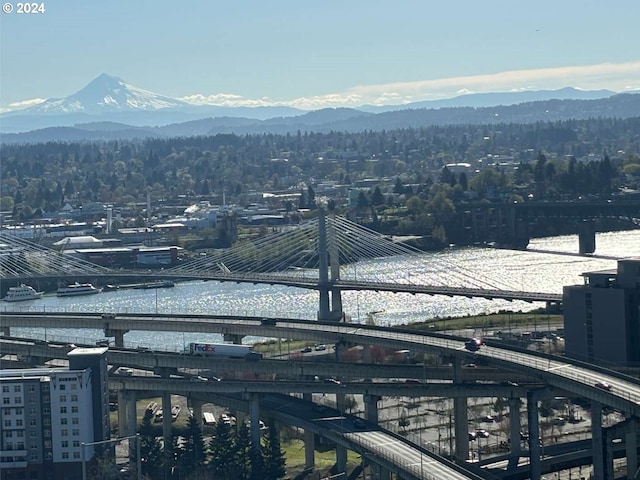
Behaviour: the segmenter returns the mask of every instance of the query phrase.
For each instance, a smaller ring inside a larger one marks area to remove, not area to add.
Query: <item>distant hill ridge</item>
[[[225,107],[206,105],[194,105],[136,87],[114,76],[102,74],[76,93],[62,99],[51,99],[26,109],[0,114],[1,142],[75,141],[85,139],[123,139],[201,135],[224,133],[250,134],[263,133],[292,133],[299,130],[322,132],[334,130],[347,132],[417,127],[441,124],[479,124],[509,122],[523,123],[597,117],[614,117],[625,118],[637,116],[640,99],[640,93],[618,94],[607,90],[585,91],[569,87],[557,90],[468,94],[449,99],[426,101],[394,106],[364,106],[357,108],[327,108],[314,111],[304,111],[288,107]]]

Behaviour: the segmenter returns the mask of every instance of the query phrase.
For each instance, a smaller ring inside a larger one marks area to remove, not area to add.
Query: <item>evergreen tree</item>
[[[181,471],[184,476],[187,476],[202,470],[205,464],[206,456],[205,446],[200,425],[195,417],[192,414],[188,419],[183,443],[181,446],[182,454],[180,458],[179,465]]]
[[[244,421],[238,428],[233,450],[234,462],[232,477],[239,480],[249,480],[251,477],[252,464],[251,466],[251,442],[250,431],[246,423]]]
[[[280,438],[280,432],[276,427],[275,422],[271,419],[268,424],[268,428],[265,447],[264,450],[264,474],[263,478],[266,480],[278,480],[282,478],[286,475],[286,471],[285,467],[286,461],[281,449]]]
[[[209,447],[211,459],[209,466],[213,474],[213,478],[222,479],[232,478],[230,475],[234,468],[234,445],[230,425],[224,422],[221,416],[216,423],[214,434],[210,442]]]
[[[162,465],[164,461],[164,457],[160,442],[155,435],[154,428],[152,424],[153,414],[152,410],[146,409],[138,431],[140,435],[140,449],[142,473],[152,478],[160,477],[162,470]]]

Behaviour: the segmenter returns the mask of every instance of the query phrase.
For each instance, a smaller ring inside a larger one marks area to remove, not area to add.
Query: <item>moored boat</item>
[[[100,293],[103,289],[94,287],[91,283],[85,283],[81,284],[77,282],[64,287],[58,288],[57,292],[57,296],[60,297],[72,296],[87,295]]]
[[[3,300],[7,302],[12,302],[32,300],[38,299],[43,296],[44,292],[39,292],[29,285],[22,284],[15,287],[10,287],[6,295]]]

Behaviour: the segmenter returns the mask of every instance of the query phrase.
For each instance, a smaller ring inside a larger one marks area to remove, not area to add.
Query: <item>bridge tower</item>
[[[333,220],[334,216],[333,210],[330,212],[328,218],[323,208],[320,207],[318,221],[318,244],[319,266],[319,278],[318,282],[319,298],[318,320],[325,321],[340,321],[343,317],[341,294],[340,289],[333,286],[334,282],[338,281],[340,275],[339,270],[340,266],[339,261],[339,250],[335,233]]]

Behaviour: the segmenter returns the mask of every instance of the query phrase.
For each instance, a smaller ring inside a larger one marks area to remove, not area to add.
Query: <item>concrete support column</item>
[[[365,419],[370,422],[376,424],[378,423],[378,403],[381,399],[381,396],[375,395],[365,394],[363,397],[364,403]]]
[[[197,421],[199,425],[203,425],[203,406],[205,402],[199,401],[200,400],[195,400],[190,397],[188,399],[188,407],[192,409],[193,413],[193,416]]]
[[[234,344],[238,344],[238,345],[242,344],[243,335],[237,334],[224,333],[223,336],[223,340],[226,342],[231,342]]]
[[[170,464],[173,458],[172,427],[171,406],[171,393],[165,390],[162,394],[162,407],[163,419],[162,423],[165,458],[168,464]]]
[[[521,453],[521,447],[520,432],[521,428],[520,407],[520,398],[509,398],[509,411],[510,429],[509,433],[510,443],[510,453],[512,457],[512,461],[510,462],[509,467],[513,467],[517,466],[519,457]]]
[[[126,432],[126,436],[131,436],[136,435],[138,426],[137,417],[137,408],[136,401],[137,397],[135,391],[128,391],[125,396],[126,402],[126,421],[127,427]],[[132,459],[136,457],[136,452],[137,446],[135,440],[129,438],[128,444],[129,454],[129,458]]]
[[[114,337],[114,343],[115,347],[122,348],[124,347],[124,335],[130,330],[114,329],[108,327],[104,327],[104,333],[105,337]]]
[[[337,470],[336,475],[342,474],[346,474],[347,458],[347,447],[340,445],[336,445],[336,466]]]
[[[365,363],[372,363],[371,345],[363,345],[362,354],[362,362]]]
[[[639,478],[640,473],[639,468],[637,449],[638,444],[637,440],[638,434],[638,419],[634,417],[628,420],[629,424],[625,433],[625,440],[627,464],[627,474],[628,478],[633,479]]]
[[[593,474],[595,479],[600,480],[604,480],[608,477],[606,476],[605,453],[605,444],[604,446],[605,437],[602,426],[602,404],[593,400],[591,403],[591,412],[592,422],[591,426],[592,432],[592,444],[593,466]]]
[[[261,451],[260,440],[260,412],[259,401],[260,397],[259,394],[251,393],[249,400],[249,418],[251,423],[250,430],[252,451],[257,455]]]
[[[305,468],[313,468],[315,465],[315,436],[313,432],[309,430],[305,429],[304,432],[304,438],[305,460]],[[312,393],[303,393],[303,400],[311,402],[313,401],[313,397]]]
[[[131,436],[136,434],[138,425],[137,420],[137,415],[136,394],[132,391],[128,391],[125,396],[126,406],[126,436]]]
[[[391,474],[387,469],[380,465],[375,464],[371,464],[370,468],[372,475],[372,480],[391,480]]]
[[[539,395],[538,391],[530,391],[527,395],[527,407],[528,427],[529,443],[530,465],[530,480],[540,480],[541,476],[541,449],[539,431],[539,411],[538,407]]]
[[[468,420],[467,397],[458,397],[453,400],[454,408],[454,426],[455,448],[455,457],[459,460],[465,462],[468,460],[469,456]],[[453,358],[454,383],[461,382],[462,374],[462,367],[460,358]]]
[[[604,429],[604,436],[605,440],[604,449],[604,466],[605,474],[604,478],[608,480],[614,480],[614,472],[613,457],[614,459],[613,448],[614,446],[613,441],[616,437],[616,429],[612,428]]]
[[[118,436],[124,436],[127,429],[127,423],[126,394],[126,390],[118,390],[117,395],[118,419]]]

